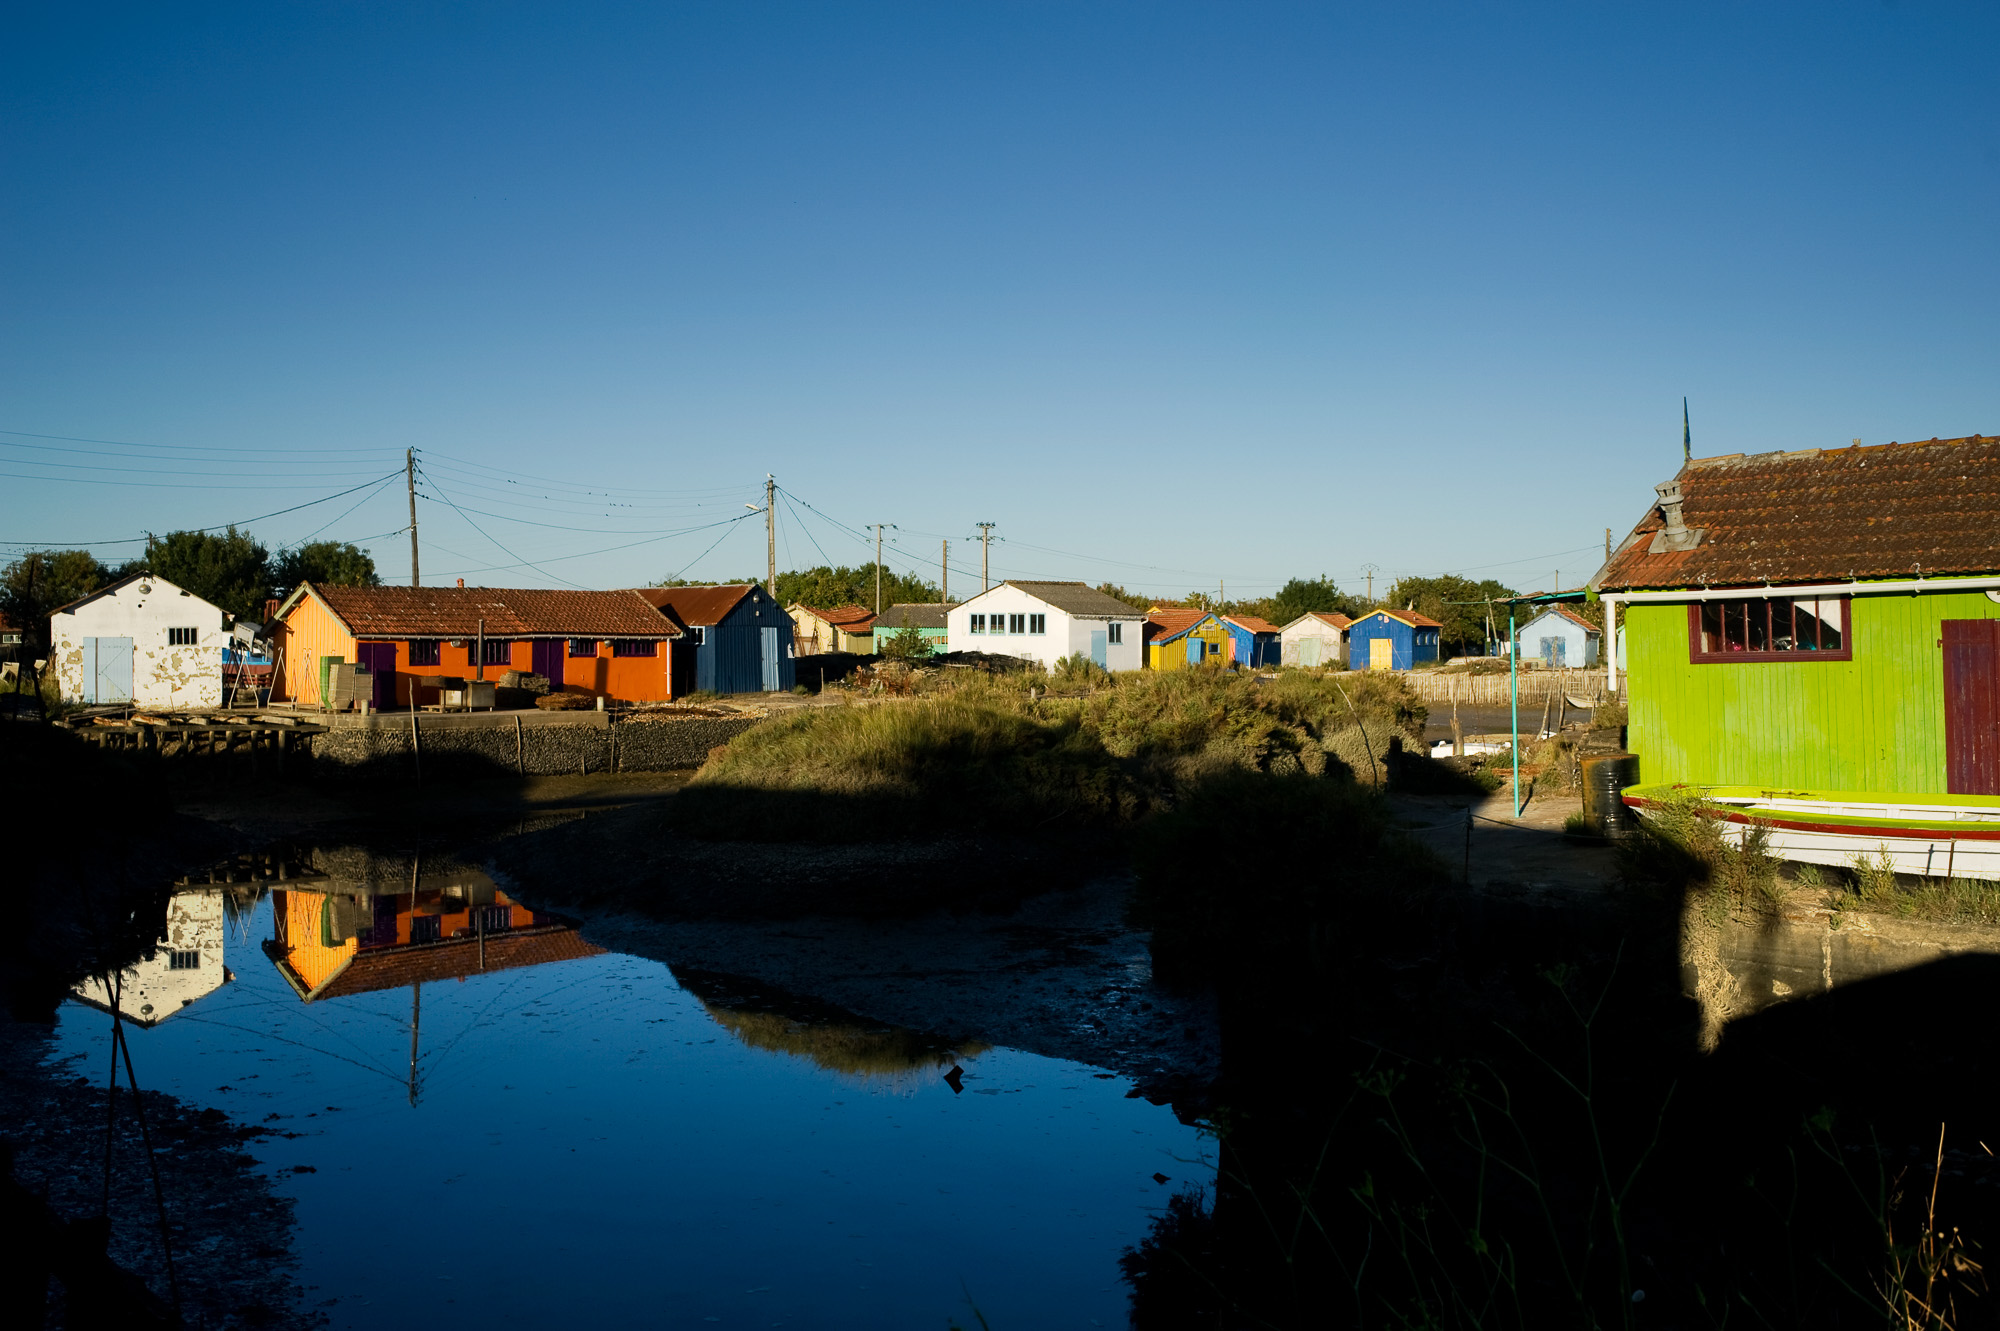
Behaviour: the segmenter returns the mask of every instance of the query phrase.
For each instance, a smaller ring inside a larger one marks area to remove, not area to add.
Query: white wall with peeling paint
[[[219,608],[161,578],[145,575],[130,578],[51,616],[52,656],[65,701],[90,702],[96,695],[86,640],[92,638],[131,639],[133,701],[137,706],[179,709],[213,708],[222,706],[222,651],[229,638],[230,618]],[[194,645],[171,644],[169,629],[195,629]]]

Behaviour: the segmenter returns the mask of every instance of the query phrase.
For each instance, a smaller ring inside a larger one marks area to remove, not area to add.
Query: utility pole
[[[1374,604],[1372,589],[1373,576],[1379,571],[1379,567],[1371,563],[1364,566],[1364,571],[1367,577],[1367,601],[1371,608]]]
[[[774,506],[775,488],[774,476],[767,473],[765,510],[767,519],[767,592],[776,600],[775,583],[775,510]]]
[[[949,543],[948,538],[941,540],[941,568],[940,605],[949,605],[948,588],[948,561]]]
[[[1608,528],[1605,531],[1605,561],[1608,565],[1612,557],[1612,529]]]
[[[997,524],[990,522],[981,522],[973,524],[981,531],[979,538],[982,545],[982,594],[990,588],[988,559],[991,531]]]
[[[879,616],[882,611],[882,541],[884,528],[895,529],[895,524],[865,524],[876,531],[876,558],[875,562],[876,598],[875,613]]]
[[[410,448],[406,450],[406,485],[408,497],[411,558],[411,586],[420,586],[419,549],[414,484],[414,449]]]

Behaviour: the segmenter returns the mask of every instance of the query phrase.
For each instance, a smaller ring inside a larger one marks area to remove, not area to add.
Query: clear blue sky
[[[1578,580],[1678,465],[1683,393],[1700,455],[2000,432],[2000,106],[1990,90],[2000,7],[1981,5],[1176,5],[1148,4],[8,7],[0,36],[0,543],[79,543],[249,518],[384,476],[420,450],[425,581],[598,586],[762,570],[762,519],[656,539],[745,512],[766,475],[839,524],[898,523],[892,562],[935,569],[939,541],[996,521],[995,573],[1116,580],[1150,592],[1264,592],[1291,575],[1466,571],[1526,587]],[[254,524],[265,541],[363,537],[392,581],[408,575],[401,482]],[[780,566],[866,559],[854,534],[781,500]],[[954,539],[955,593],[978,553]]]

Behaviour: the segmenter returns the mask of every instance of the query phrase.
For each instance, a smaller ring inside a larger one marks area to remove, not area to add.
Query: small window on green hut
[[[1690,608],[1694,620],[1693,655],[1697,661],[1837,659],[1851,659],[1846,624],[1847,598],[1759,598],[1707,602]]]

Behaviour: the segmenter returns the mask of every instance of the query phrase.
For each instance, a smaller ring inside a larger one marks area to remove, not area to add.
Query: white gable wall
[[[132,702],[139,706],[180,709],[221,707],[222,703],[222,650],[230,635],[221,609],[160,578],[148,576],[130,581],[71,610],[51,615],[52,656],[64,700],[74,702],[109,701],[100,696],[101,675],[91,639],[107,661],[120,652],[129,651],[129,673],[116,672],[118,680],[129,678]],[[169,643],[171,629],[193,629],[195,642],[191,645]]]
[[[224,984],[230,977],[224,965],[225,915],[222,887],[206,886],[174,894],[167,907],[165,931],[153,956],[121,972],[118,1004],[125,1015],[150,1025],[164,1020]],[[112,998],[101,979],[92,977],[74,986],[74,993],[88,1001],[109,1008]]]
[[[1281,629],[1282,665],[1345,665],[1346,646],[1342,630],[1314,617],[1306,616]],[[1302,642],[1313,638],[1317,643],[1316,659],[1308,660],[1303,658],[1315,656],[1311,649],[1302,650]]]
[[[1109,643],[1107,618],[1071,615],[1021,589],[1003,584],[949,609],[947,616],[947,651],[972,651],[1031,659],[1048,668],[1065,655],[1091,656],[1092,633],[1107,632],[1106,667],[1115,671],[1141,669],[1143,662],[1143,613],[1133,610],[1130,617],[1119,619],[1121,642]],[[1046,616],[1045,631],[1041,634],[986,631],[975,635],[970,628],[973,615],[984,615],[990,627],[996,614],[1008,625],[1015,614]]]
[[[1592,632],[1563,615],[1547,610],[1518,630],[1523,665],[1544,659],[1543,639],[1559,638],[1565,643],[1563,663],[1568,668],[1591,667],[1596,665],[1601,634]]]

